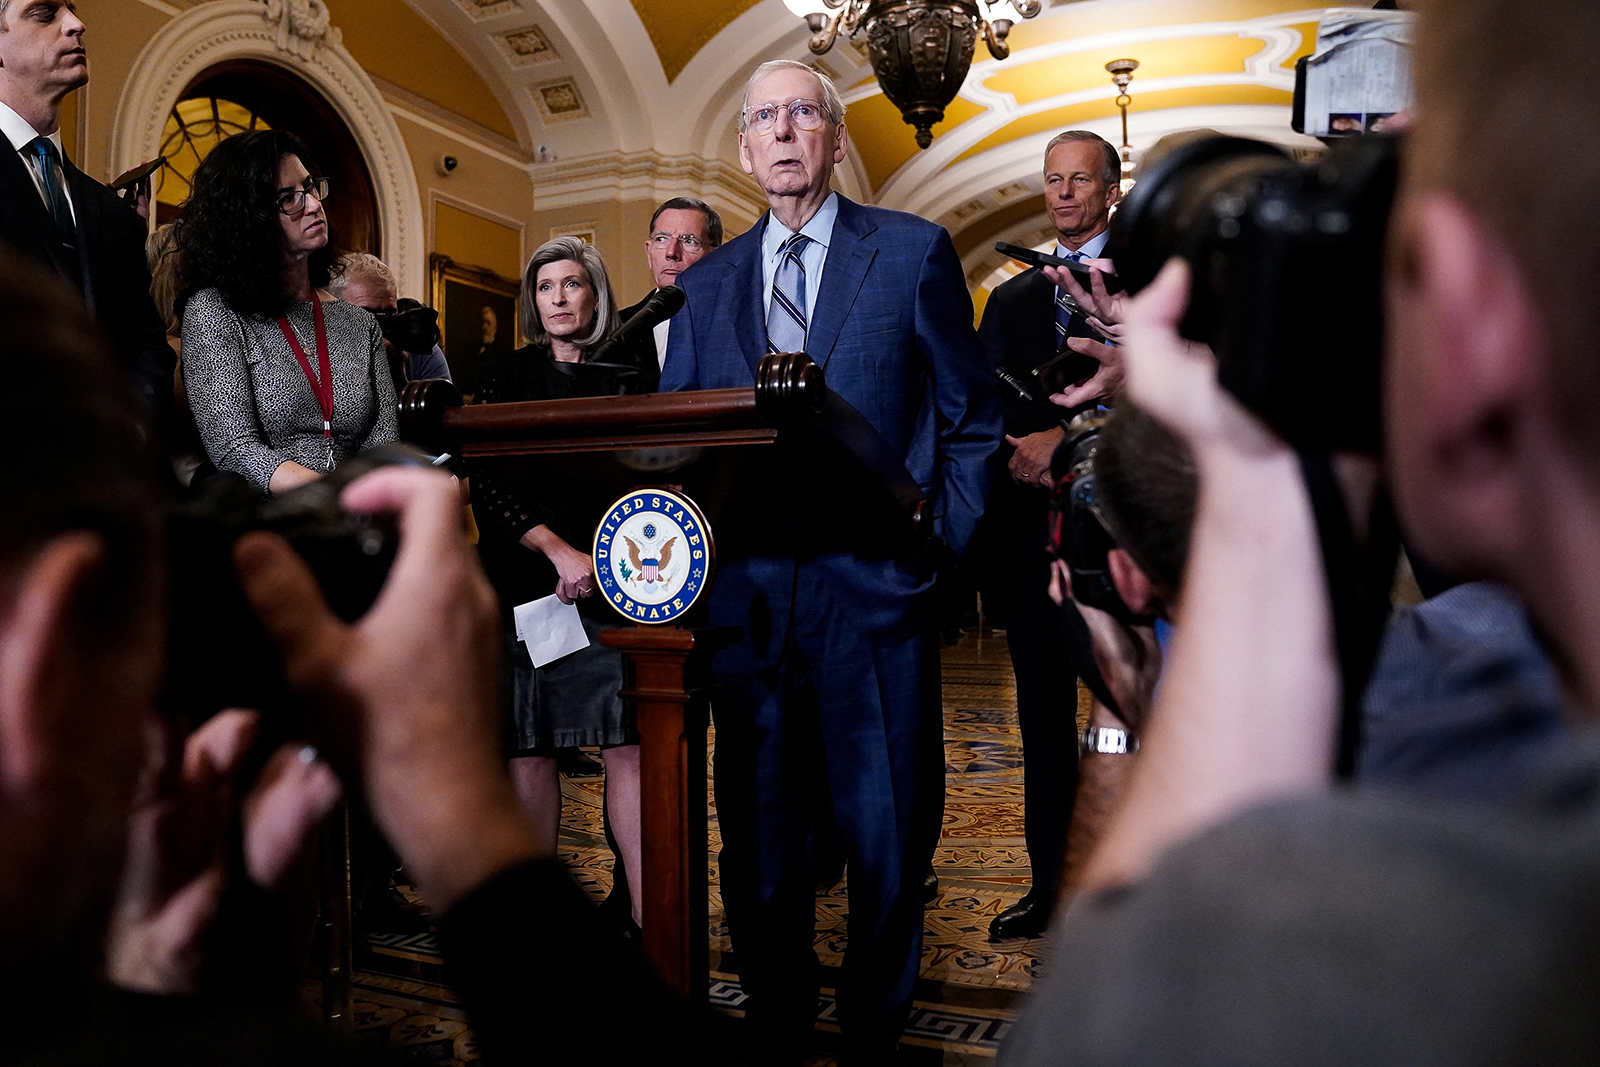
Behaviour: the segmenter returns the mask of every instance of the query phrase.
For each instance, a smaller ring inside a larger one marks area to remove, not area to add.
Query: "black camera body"
[[[248,604],[233,567],[232,550],[240,535],[262,529],[283,535],[314,572],[330,608],[345,621],[355,621],[369,609],[383,586],[398,546],[398,533],[391,519],[352,515],[339,504],[340,493],[355,478],[384,465],[432,465],[425,454],[404,445],[387,445],[353,456],[325,478],[264,500],[241,478],[225,474],[209,479],[171,509],[168,525],[168,605],[167,672],[160,705],[165,713],[193,726],[226,707],[250,708],[262,712],[262,744],[275,743],[296,735],[300,724],[296,701],[288,685],[276,647]]]
[[[1373,135],[1340,142],[1319,162],[1303,166],[1266,142],[1213,135],[1184,144],[1149,165],[1112,220],[1106,251],[1132,293],[1146,287],[1172,256],[1182,256],[1194,271],[1189,306],[1180,330],[1186,338],[1208,344],[1218,357],[1220,383],[1298,449],[1378,452],[1381,443],[1382,261],[1398,172],[1398,141]]]
[[[427,354],[439,343],[441,335],[438,325],[438,311],[410,298],[402,298],[398,302],[396,311],[376,314],[384,338],[402,352]]]
[[[1108,416],[1102,412],[1086,412],[1073,419],[1051,465],[1056,484],[1051,501],[1054,549],[1071,570],[1073,598],[1082,604],[1103,610],[1127,624],[1149,622],[1135,617],[1116,590],[1109,566],[1109,550],[1117,546],[1099,510],[1094,463],[1100,433]]]

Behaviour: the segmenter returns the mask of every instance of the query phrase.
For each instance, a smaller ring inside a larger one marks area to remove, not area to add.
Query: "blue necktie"
[[[76,232],[71,210],[62,181],[59,159],[55,145],[46,137],[36,137],[28,146],[37,158],[38,169],[46,203],[55,223],[59,238],[65,249],[76,251]]]
[[[803,352],[807,330],[806,305],[806,276],[801,254],[812,239],[796,232],[781,245],[767,317],[768,349],[772,353]]]
[[[1068,336],[1070,336],[1074,327],[1073,320],[1074,314],[1077,313],[1075,305],[1063,291],[1055,289],[1055,327],[1058,352],[1063,347]],[[1084,257],[1081,252],[1072,252],[1063,250],[1061,255],[1075,262],[1080,262]]]

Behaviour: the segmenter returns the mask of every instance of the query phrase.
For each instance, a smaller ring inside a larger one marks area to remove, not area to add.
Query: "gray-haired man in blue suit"
[[[783,485],[741,501],[740,513],[721,522],[722,565],[709,605],[713,623],[743,626],[745,638],[718,658],[716,789],[724,843],[721,865],[723,894],[750,1017],[775,1056],[802,1058],[817,1009],[814,882],[809,857],[817,784],[825,779],[847,858],[850,916],[838,1005],[847,1062],[890,1060],[909,1009],[921,951],[923,882],[937,839],[943,806],[942,724],[931,566],[864,550],[849,535],[852,516],[825,515],[829,462],[818,455],[811,487]],[[751,229],[679,276],[688,299],[671,332],[661,390],[747,387],[767,352],[805,351],[823,368],[830,387],[859,411],[900,454],[930,501],[939,535],[954,554],[966,548],[985,502],[989,460],[1000,439],[1000,418],[959,261],[947,231],[916,216],[859,205],[829,190],[829,178],[848,147],[841,100],[831,83],[803,64],[779,60],[759,66],[747,84],[740,120],[740,158],[767,196],[770,211]]]

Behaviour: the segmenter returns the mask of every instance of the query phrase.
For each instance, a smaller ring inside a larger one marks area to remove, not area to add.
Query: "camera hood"
[[[1214,134],[1183,142],[1142,165],[1140,178],[1125,200],[1121,201],[1111,222],[1104,255],[1112,259],[1129,292],[1137,293],[1152,281],[1172,255],[1187,252],[1185,235],[1193,231],[1196,212],[1206,209],[1208,197],[1193,195],[1196,176],[1211,176],[1273,163],[1292,166],[1292,161],[1276,146],[1257,140]],[[1224,165],[1231,161],[1240,167]]]

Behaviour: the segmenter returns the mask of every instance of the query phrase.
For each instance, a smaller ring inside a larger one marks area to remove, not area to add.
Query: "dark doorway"
[[[206,69],[184,91],[167,124],[161,151],[170,158],[172,170],[164,173],[156,207],[158,224],[176,219],[194,167],[218,139],[246,129],[268,127],[292,131],[305,142],[322,176],[329,177],[332,192],[325,209],[339,249],[382,254],[374,185],[358,145],[335,109],[307,82],[281,67],[259,61],[235,60]]]

